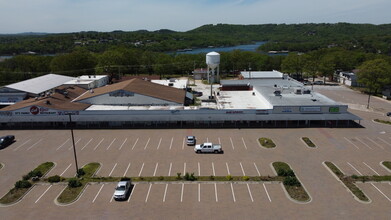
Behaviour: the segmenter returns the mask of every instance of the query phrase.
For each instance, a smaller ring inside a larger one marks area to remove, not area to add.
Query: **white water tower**
[[[220,82],[218,81],[220,80],[219,73],[220,55],[219,53],[215,52],[209,52],[211,53],[206,54],[206,63],[208,67],[207,72],[208,83]]]

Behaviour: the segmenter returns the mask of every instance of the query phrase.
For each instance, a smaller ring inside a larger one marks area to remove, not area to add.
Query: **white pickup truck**
[[[194,151],[197,153],[223,153],[223,151],[221,145],[209,143],[202,143],[204,144],[197,145],[194,147]]]

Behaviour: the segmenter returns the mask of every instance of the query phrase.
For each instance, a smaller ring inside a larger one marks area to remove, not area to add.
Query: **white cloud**
[[[149,29],[153,30],[165,28],[181,31],[189,30],[204,24],[217,23],[250,24],[277,23],[312,23],[327,22],[331,23],[340,22],[365,23],[391,23],[391,15],[388,11],[391,7],[391,0],[330,0],[326,1],[314,0],[203,0],[196,1],[188,0],[33,0],[0,0],[0,33],[12,33],[32,31],[39,32],[65,32],[95,30],[100,31]]]

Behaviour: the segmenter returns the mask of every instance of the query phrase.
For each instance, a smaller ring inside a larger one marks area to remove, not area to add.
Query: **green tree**
[[[368,95],[368,101],[367,108],[369,108],[370,98],[372,94],[376,94],[381,91],[385,85],[389,85],[391,82],[391,66],[388,62],[383,59],[376,59],[374,60],[370,60],[365,62],[359,67],[359,71],[357,74],[357,81],[360,83],[365,85]]]
[[[296,74],[296,78],[298,79],[302,78],[302,75],[304,67],[304,62],[303,55],[300,55],[296,53],[290,53],[282,62],[281,67],[282,71],[291,74]]]

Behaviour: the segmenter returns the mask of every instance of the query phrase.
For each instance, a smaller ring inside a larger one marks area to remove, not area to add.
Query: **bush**
[[[177,178],[176,176],[177,180],[183,179],[181,177],[181,173],[177,173]]]
[[[17,181],[15,184],[15,188],[29,188],[33,185],[27,180],[19,180],[21,181]]]
[[[82,186],[82,183],[76,178],[73,178],[69,179],[68,185],[69,187],[74,188]]]
[[[226,178],[229,182],[230,181],[233,179],[231,175],[227,175]]]
[[[158,179],[162,181],[163,179],[164,181],[164,177],[163,176],[159,176]]]
[[[290,170],[283,169],[279,169],[277,172],[278,176],[283,176],[288,177],[286,176],[294,177],[295,175],[293,171],[294,170],[288,169]]]
[[[81,169],[78,169],[77,174],[78,176],[82,176],[85,175],[85,172],[83,168],[79,168]]]
[[[190,182],[191,181],[195,181],[197,179],[194,175],[194,173],[191,173],[189,177]]]
[[[248,176],[244,176],[241,178],[245,181],[248,181],[250,178]]]
[[[354,179],[358,179],[358,176],[356,175],[352,175],[353,180]]]
[[[31,177],[27,174],[23,176],[23,180],[29,180],[30,178]]]
[[[210,180],[214,180],[215,179],[213,175],[212,174],[209,178]]]
[[[184,176],[185,181],[186,180],[190,180],[190,175],[187,171]]]
[[[61,177],[58,175],[54,175],[56,176],[52,176],[48,178],[48,182],[53,183],[60,182],[61,181]]]
[[[285,176],[283,183],[284,185],[293,186],[301,186],[301,185],[297,178],[295,177],[287,176],[286,178]]]
[[[119,180],[122,181],[131,181],[131,178],[127,177],[123,177]]]

